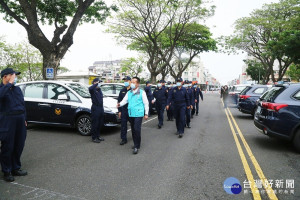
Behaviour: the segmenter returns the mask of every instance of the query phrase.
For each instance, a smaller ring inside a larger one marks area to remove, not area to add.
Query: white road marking
[[[146,120],[146,121],[141,124],[143,124],[147,123],[157,118],[158,117],[154,117],[154,118]],[[131,129],[128,129],[127,132],[131,131]]]
[[[20,187],[29,189],[28,190],[28,191],[21,194],[22,198],[23,199],[32,200],[34,199],[39,200],[43,199],[44,200],[49,199],[58,200],[67,199],[86,200],[85,198],[78,197],[70,195],[68,195],[52,191],[40,188],[29,186],[22,184],[20,184],[16,182],[13,182],[9,184],[11,184]],[[1,180],[1,182],[5,182],[3,181]]]

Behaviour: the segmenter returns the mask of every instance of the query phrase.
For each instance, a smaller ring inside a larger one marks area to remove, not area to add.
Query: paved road
[[[285,179],[294,179],[294,194],[276,194],[275,198],[282,199],[300,199],[300,155],[294,152],[289,143],[267,137],[258,132],[249,116],[239,113],[235,108],[231,108],[225,112],[218,94],[205,94],[205,101],[200,104],[201,114],[192,120],[191,129],[186,129],[184,137],[180,140],[175,134],[175,122],[165,122],[163,129],[157,129],[157,120],[155,116],[146,121],[142,129],[142,147],[138,155],[132,155],[131,150],[132,141],[129,135],[129,143],[124,146],[119,146],[119,128],[106,129],[104,134],[105,142],[98,144],[92,143],[89,137],[78,136],[72,129],[34,126],[29,130],[23,157],[23,168],[29,171],[29,175],[25,177],[17,177],[15,183],[7,183],[0,181],[0,200],[23,199],[96,199],[135,199],[139,200],[146,199],[248,199],[258,198],[265,199],[271,198],[266,194],[262,194],[264,189],[259,189],[260,195],[250,195],[251,189],[244,188],[240,194],[236,195],[227,194],[223,188],[223,181],[229,177],[236,177],[243,188],[246,179],[252,176],[254,180],[258,180],[262,177],[274,182],[272,187],[274,191],[275,180],[283,180],[286,187]],[[234,124],[233,118],[239,128],[240,133]],[[237,142],[241,147],[239,152]],[[233,117],[229,117],[231,112]]]

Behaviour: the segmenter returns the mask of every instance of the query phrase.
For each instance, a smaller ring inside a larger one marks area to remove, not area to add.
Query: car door
[[[47,111],[46,113],[44,109],[48,106],[45,100],[44,95],[45,84],[43,83],[30,83],[32,84],[27,84],[24,88],[24,97],[26,109],[27,122],[38,122],[42,121],[44,116],[47,116]]]
[[[61,85],[53,83],[48,83],[46,93],[47,99],[50,105],[49,109],[50,123],[70,125],[73,120],[75,116],[76,110],[80,101],[72,92],[65,87]],[[65,99],[60,99],[58,98],[64,96],[68,97]]]

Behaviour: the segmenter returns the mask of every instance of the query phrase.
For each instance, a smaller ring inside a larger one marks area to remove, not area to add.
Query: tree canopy
[[[0,0],[0,12],[5,14],[4,19],[8,22],[12,23],[16,22],[23,26],[27,32],[29,43],[38,49],[41,53],[43,57],[43,78],[45,78],[45,69],[50,67],[55,69],[55,77],[61,60],[73,43],[73,37],[78,25],[82,23],[91,22],[91,23],[100,22],[104,22],[109,15],[111,10],[117,10],[116,6],[107,6],[103,0],[39,0]],[[50,25],[54,27],[54,31],[52,39],[47,38],[41,28],[41,25]]]

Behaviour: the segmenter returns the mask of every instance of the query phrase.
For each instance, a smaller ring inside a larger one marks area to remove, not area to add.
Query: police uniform
[[[179,137],[182,137],[184,133],[185,117],[185,113],[188,105],[189,106],[190,105],[190,101],[186,88],[185,89],[182,85],[179,89],[178,85],[177,87],[174,87],[170,92],[168,97],[167,104],[168,105],[172,102],[173,102],[174,108],[174,116],[176,120],[177,133],[179,134]],[[182,82],[182,79],[178,79],[178,82]]]
[[[146,93],[147,98],[149,103],[149,117],[150,117],[152,109],[152,103],[151,103],[153,99],[153,95],[152,93],[151,86],[146,86],[144,89],[144,90]],[[150,83],[148,80],[146,83],[146,85]]]
[[[5,84],[1,83],[0,86],[0,118],[2,126],[1,128],[6,130],[4,136],[2,134],[0,159],[2,171],[4,174],[4,179],[7,181],[15,181],[12,175],[17,176],[23,176],[28,175],[26,171],[21,170],[21,163],[20,159],[22,154],[25,143],[27,131],[26,130],[25,120],[26,112],[24,98],[23,94],[20,88],[10,83]],[[1,71],[1,78],[6,75],[13,74],[15,73],[17,76],[21,72],[14,72],[11,68],[7,68]]]
[[[203,100],[203,94],[201,90],[195,85],[194,85],[192,89],[193,89],[194,97],[196,101],[197,99],[197,102],[195,102],[192,110],[192,116],[196,113],[197,116],[199,112],[199,101],[201,97],[202,102]],[[199,97],[200,95],[200,98]]]
[[[156,104],[156,108],[158,116],[158,122],[159,120],[158,126],[160,129],[163,125],[164,115],[164,110],[166,106],[168,95],[168,93],[166,89],[161,86],[160,88],[158,87],[154,90],[153,95],[154,99],[155,97]]]
[[[168,121],[173,121],[173,105],[172,101],[169,105],[169,109],[167,111],[167,115]],[[168,85],[167,89],[168,94],[172,88],[170,84],[172,83],[168,83],[169,87]]]
[[[103,98],[103,94],[98,84],[94,84],[95,82],[99,82],[99,79],[97,78],[96,77],[93,81],[93,85],[89,87],[89,91],[91,95],[92,104],[91,111],[92,124],[91,131],[92,138],[93,142],[99,143],[100,141],[104,141],[104,139],[100,137],[100,131],[102,126],[103,126],[104,121],[104,117]]]
[[[186,106],[193,106],[194,98],[193,92],[191,88],[188,86],[186,87],[189,98],[189,105]],[[186,121],[185,126],[189,128],[192,128],[190,127],[191,117],[191,107],[188,109],[186,109]],[[191,83],[188,81],[186,81],[187,86],[189,84]]]
[[[129,120],[128,110],[128,106],[127,104],[122,107],[120,107],[119,106],[118,111],[121,112],[121,141],[120,145],[126,144],[127,142],[127,123]],[[130,86],[128,90],[127,87],[124,86],[124,87],[120,92],[117,100],[119,104],[121,102],[127,93],[130,89]],[[126,77],[125,80],[131,80],[130,77]]]

